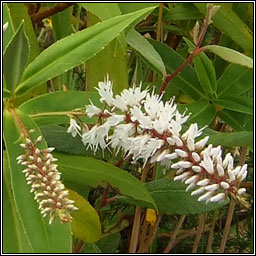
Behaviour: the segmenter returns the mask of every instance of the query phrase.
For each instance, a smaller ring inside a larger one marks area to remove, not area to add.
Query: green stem
[[[64,116],[68,115],[81,116],[86,116],[88,115],[84,112],[72,111],[64,111],[60,112],[46,112],[42,113],[34,114],[29,115],[29,117],[34,118],[40,117],[51,116]]]

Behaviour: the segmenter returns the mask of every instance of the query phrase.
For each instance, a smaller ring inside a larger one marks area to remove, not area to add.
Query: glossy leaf
[[[21,221],[21,224],[27,237],[30,248],[33,253],[67,253],[71,252],[71,228],[69,224],[62,225],[57,219],[52,225],[49,225],[48,219],[43,218],[38,208],[38,204],[34,199],[34,195],[30,191],[31,187],[27,185],[25,176],[22,172],[25,166],[18,164],[16,159],[19,155],[24,154],[24,150],[19,145],[20,143],[24,143],[24,139],[22,139],[21,132],[9,111],[5,110],[4,113],[4,120],[3,125],[4,137],[8,158],[11,175],[11,184],[13,192],[16,209],[17,212]],[[16,112],[27,130],[33,129],[36,131],[30,135],[33,141],[40,135],[39,129],[33,121],[24,114],[16,109]],[[44,141],[38,146],[42,149],[48,147]]]
[[[17,3],[11,3],[9,2],[7,3],[12,22],[14,30],[16,32],[18,28],[23,19],[24,20],[24,24],[25,32],[28,38],[30,47],[30,53],[28,63],[32,61],[39,55],[40,51],[39,45],[35,33],[32,22],[27,10],[24,5],[24,3],[20,3],[16,2]]]
[[[2,235],[3,241],[3,253],[33,253],[32,247],[30,245],[21,223],[19,216],[16,210],[15,203],[13,198],[13,194],[10,181],[11,180],[10,175],[10,171],[8,166],[8,162],[6,152],[4,152],[3,157],[3,191],[2,189],[3,195],[3,221],[3,237]]]
[[[239,95],[246,92],[247,91],[251,88],[253,87],[253,70],[245,67],[239,66],[234,64],[230,64],[226,69],[223,74],[218,80],[217,82],[218,94],[218,98],[219,98],[231,95]]]
[[[108,74],[110,80],[113,81],[113,89],[114,93],[120,93],[124,89],[128,87],[128,72],[127,68],[126,47],[127,47],[123,31],[118,37],[113,40],[101,51],[93,57],[88,60],[86,66],[86,85],[87,91],[94,91],[94,87],[97,86],[99,81],[103,81]],[[96,23],[100,21],[94,14],[88,13],[88,26],[92,26]],[[97,72],[94,71],[97,70]]]
[[[143,36],[133,29],[131,29],[127,35],[126,38],[128,44],[138,53],[140,57],[150,64],[151,67],[164,77],[166,73],[165,67],[163,62],[159,54],[158,53],[148,41],[147,39],[143,37]]]
[[[28,40],[25,34],[24,27],[24,22],[22,22],[15,34],[7,46],[4,54],[3,63],[3,71],[5,79],[6,84],[6,88],[12,92],[13,92],[18,84],[25,69],[28,60],[29,54],[29,47]]]
[[[51,16],[53,32],[55,41],[59,40],[71,34],[72,30],[71,25],[72,12],[73,8],[71,7],[68,8]],[[54,3],[48,3],[48,5],[54,5]]]
[[[189,65],[184,69],[184,70],[171,81],[171,84],[167,86],[167,92],[168,90],[168,86],[174,86],[180,90],[187,94],[194,99],[198,99],[204,97],[203,90],[197,77],[195,70]],[[167,73],[170,74],[175,70],[182,64],[184,63],[185,59],[174,50],[166,45],[157,41],[153,40],[149,40],[149,41],[160,55],[165,65]]]
[[[206,204],[203,202],[198,202],[197,200],[199,196],[191,196],[191,193],[184,190],[188,186],[178,181],[174,181],[169,178],[163,178],[155,181],[150,182],[146,184],[146,188],[147,187],[158,206],[159,212],[169,214],[177,214],[182,215],[195,214],[199,214],[214,210],[223,206],[225,204],[213,203]]]
[[[213,105],[209,103],[210,102],[205,99],[200,99],[200,100],[190,104],[179,104],[178,106],[178,110],[182,112],[181,113],[185,111],[187,108],[187,113],[191,113],[191,115],[189,119],[188,118],[188,123],[196,123],[200,126],[208,125],[211,124],[214,119],[216,115],[216,111]]]
[[[196,56],[193,60],[198,79],[199,79],[201,85],[204,90],[205,94],[209,96],[207,97],[213,98],[213,93],[216,92],[216,76],[214,67],[211,61],[206,55],[205,53],[200,53],[200,54]],[[193,51],[195,46],[192,42],[185,38],[184,39],[188,46],[191,50],[189,51]]]
[[[150,7],[155,7],[159,5],[159,3],[151,3],[147,2],[149,3],[143,2],[144,3],[140,2],[142,3],[137,2],[135,3],[136,2],[131,3],[123,2],[119,2],[118,4],[122,14],[124,14],[134,12],[138,10],[139,10]]]
[[[6,24],[8,21],[8,27],[4,33],[1,35],[3,35],[2,39],[3,45],[3,52],[4,52],[7,45],[13,36],[14,34],[14,30],[12,22],[10,15],[9,9],[7,5],[7,3],[3,3],[3,7],[2,5],[3,11],[3,24]]]
[[[226,96],[215,101],[214,103],[218,105],[222,106],[227,109],[239,112],[248,114],[253,115],[253,102],[252,98],[250,98],[243,96]]]
[[[166,21],[188,20],[193,19],[200,19],[204,18],[203,14],[192,4],[194,3],[180,3],[173,8],[169,9],[167,13],[164,15],[163,16],[163,20]]]
[[[212,18],[214,26],[215,26],[228,36],[236,43],[244,49],[248,51],[248,52],[252,52],[253,48],[253,38],[251,30],[247,27],[247,25],[243,23],[239,17],[229,8],[224,6],[226,5],[221,3],[221,7],[215,16]],[[205,14],[206,12],[206,3],[194,3],[194,4],[201,12]],[[218,5],[220,4],[219,2]]]
[[[232,63],[244,66],[249,68],[253,68],[253,59],[239,52],[232,49],[216,45],[209,45],[204,47],[210,51],[227,61],[231,63]]]
[[[112,154],[108,151],[104,152],[104,156],[101,150],[94,153],[93,150],[87,149],[87,148],[82,142],[81,138],[77,135],[74,139],[69,132],[68,134],[67,131],[67,127],[64,127],[56,125],[47,125],[49,126],[44,126],[40,127],[43,135],[45,139],[50,147],[54,147],[57,151],[69,154],[78,155],[88,156],[96,158],[101,160],[104,159],[110,159],[114,160]],[[97,120],[95,120],[96,124]]]
[[[29,115],[34,115],[38,114],[49,113],[49,116],[37,116],[33,117],[33,118],[39,126],[51,124],[56,124],[69,123],[70,118],[66,114],[58,115],[58,113],[63,112],[72,111],[78,108],[84,108],[86,104],[90,104],[90,98],[94,104],[99,107],[102,107],[102,105],[99,101],[99,95],[96,93],[92,93],[80,91],[67,91],[65,92],[56,92],[39,96],[28,101],[20,105],[19,109],[25,113]],[[94,122],[96,119],[85,117],[81,117],[84,122]],[[50,116],[52,112],[57,112],[57,114]]]
[[[111,41],[121,33],[125,28],[131,24],[138,22],[149,14],[152,10],[152,8],[148,8],[126,15],[118,16],[76,33],[72,35],[68,36],[52,45],[40,54],[26,69],[21,82],[17,88],[16,93],[19,95],[34,87],[35,87],[48,80],[72,68],[73,67],[82,63],[99,52]]]
[[[253,131],[247,131],[233,132],[229,133],[217,132],[211,133],[209,128],[204,131],[204,135],[210,135],[210,137],[208,143],[210,143],[214,145],[215,146],[222,145],[220,146],[231,147],[242,146],[249,147],[253,148]]]
[[[69,193],[69,194],[68,198],[75,201],[74,205],[79,209],[77,210],[72,212],[72,222],[71,224],[72,228],[72,232],[75,237],[80,239],[87,243],[93,243],[99,240],[101,235],[101,226],[100,222],[99,217],[96,211],[89,203],[89,202],[76,192],[68,189]]]
[[[236,131],[242,131],[246,130],[244,126],[243,128],[244,117],[245,119],[245,114],[229,110],[225,109],[221,110],[223,111],[218,112],[218,116],[230,126]]]
[[[62,179],[91,186],[92,187],[96,187],[100,185],[105,186],[107,182],[109,184],[120,191],[121,194],[126,195],[135,199],[135,200],[142,201],[154,208],[157,208],[154,201],[147,190],[141,182],[133,176],[127,172],[110,164],[103,161],[97,160],[93,158],[72,155],[72,156],[64,154],[55,153],[56,158],[59,159],[58,163],[60,172],[62,172]]]
[[[10,98],[11,96],[11,94],[8,90],[4,89],[3,90],[3,98]]]

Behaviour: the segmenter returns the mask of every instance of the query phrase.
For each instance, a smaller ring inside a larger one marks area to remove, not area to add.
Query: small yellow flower
[[[149,209],[147,209],[146,217],[146,221],[150,223],[151,226],[155,226],[154,225],[156,221],[156,211],[152,209],[147,208]]]

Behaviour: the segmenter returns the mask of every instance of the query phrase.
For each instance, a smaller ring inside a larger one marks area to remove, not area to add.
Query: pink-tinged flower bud
[[[193,139],[189,137],[188,136],[187,143],[187,144],[189,151],[194,151],[195,150],[195,146],[194,139]]]
[[[179,157],[180,157],[184,158],[188,156],[187,152],[183,150],[179,149],[175,149],[175,151]]]
[[[183,145],[183,143],[181,139],[177,136],[173,136],[173,138],[175,142],[175,143],[178,147],[182,147]]]
[[[199,177],[199,175],[193,175],[193,176],[189,178],[185,181],[185,185],[186,184],[196,183],[198,181]]]
[[[210,198],[210,202],[218,202],[224,199],[225,197],[225,193],[220,193]]]
[[[191,194],[193,196],[199,195],[203,193],[205,191],[204,187],[202,187],[198,188],[198,189],[193,191]]]
[[[174,181],[183,180],[181,179],[186,178],[192,173],[189,171],[187,172],[185,172],[180,175],[179,175],[175,177],[174,176]]]
[[[199,166],[192,166],[192,170],[197,173],[201,172],[202,170],[203,169]]]
[[[210,180],[206,178],[206,179],[201,180],[197,182],[197,185],[200,186],[205,186],[209,184]]]
[[[207,200],[207,199],[211,198],[211,197],[215,191],[210,191],[206,193],[198,198],[198,200],[199,202]]]
[[[246,189],[245,188],[242,188],[238,189],[238,195],[241,195],[245,193],[246,191]]]
[[[192,156],[195,162],[200,162],[201,159],[199,155],[195,152],[194,153],[193,151]]]
[[[55,217],[59,217],[63,223],[68,221],[72,219],[70,215],[69,211],[76,209],[71,201],[67,201],[68,192],[63,189],[65,189],[64,185],[60,182],[60,174],[57,169],[57,165],[52,163],[58,159],[53,158],[49,152],[53,150],[40,150],[35,147],[42,139],[40,135],[34,143],[34,145],[28,138],[26,141],[27,146],[22,148],[27,149],[27,154],[17,157],[18,162],[22,160],[21,164],[29,166],[28,168],[22,171],[26,177],[27,184],[32,186],[30,192],[34,194],[34,198],[39,204],[39,209],[44,217],[49,216],[49,223],[52,223]]]
[[[230,185],[226,182],[223,181],[220,183],[223,189],[229,189],[230,187]]]
[[[181,168],[176,171],[176,175],[178,175],[184,172],[185,169],[183,168]]]
[[[167,154],[165,155],[165,159],[172,160],[177,158],[178,157],[177,153],[170,153],[172,154]]]
[[[180,161],[176,163],[171,165],[171,168],[175,169],[182,168],[190,168],[192,165],[192,163],[188,161]]]
[[[219,164],[217,164],[217,168],[218,174],[220,177],[224,176],[224,171],[223,167]]]
[[[210,191],[214,191],[218,189],[219,188],[219,184],[212,184],[207,186],[206,185],[205,190]]]
[[[236,178],[232,170],[228,170],[228,173],[230,182],[235,181]]]
[[[169,138],[168,136],[167,141],[171,146],[175,145],[175,140],[170,137]]]
[[[237,179],[239,179],[240,180],[243,176],[246,171],[247,173],[247,164],[244,164],[241,168],[238,174],[237,175]]]
[[[196,185],[196,182],[192,183],[191,183],[187,186],[186,190],[187,192],[192,190]]]

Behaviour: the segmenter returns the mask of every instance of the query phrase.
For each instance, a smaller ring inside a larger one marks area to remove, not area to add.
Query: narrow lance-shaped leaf
[[[205,92],[205,94],[212,98],[214,93],[215,91],[216,93],[216,76],[214,67],[211,61],[206,55],[205,53],[200,53],[200,54],[196,56],[193,60],[199,81],[200,81],[201,85]],[[190,49],[193,50],[195,46],[192,42],[185,38],[184,39]]]
[[[11,187],[10,170],[8,165],[8,161],[6,151],[3,154],[3,191],[2,189],[3,195],[3,224],[3,231],[2,235],[3,239],[3,253],[33,253],[32,248],[22,226],[20,218],[16,208],[13,196],[13,192]]]
[[[73,220],[72,221],[72,232],[75,237],[81,239],[85,242],[87,243],[91,243],[95,242],[99,240],[101,235],[101,226],[100,222],[99,217],[96,211],[89,203],[89,202],[76,192],[71,190],[67,190],[69,191],[69,196],[68,196],[70,199],[75,201],[75,205],[78,209],[78,210],[72,213]]]
[[[126,38],[128,44],[148,63],[152,66],[152,68],[162,75],[163,76],[163,78],[166,73],[165,67],[163,62],[159,54],[158,53],[148,41],[148,40],[141,35],[133,29],[131,29],[127,35]]]
[[[12,92],[14,91],[20,80],[27,63],[29,55],[29,46],[27,38],[25,34],[24,27],[24,22],[22,22],[17,31],[7,46],[4,54],[3,65],[3,71],[6,84],[6,88]]]
[[[154,201],[145,187],[140,181],[133,176],[127,172],[110,164],[103,161],[97,160],[93,158],[87,157],[56,153],[54,154],[58,159],[59,169],[62,174],[63,179],[69,181],[80,184],[88,185],[94,187],[101,185],[106,186],[106,182],[107,183],[119,190],[121,194],[126,195],[133,198],[138,201],[142,201],[150,207],[157,209],[156,205]]]
[[[118,16],[81,31],[67,37],[55,43],[44,51],[29,65],[25,71],[21,82],[17,88],[16,93],[19,95],[24,93],[28,90],[39,85],[44,82],[72,68],[73,67],[82,63],[96,54],[100,51],[110,42],[116,37],[127,27],[135,22],[137,22],[146,17],[154,8],[147,8],[130,14]]]
[[[19,144],[23,142],[20,128],[17,125],[16,121],[9,111],[5,110],[4,115],[3,129],[4,133],[4,139],[6,147],[10,170],[11,182],[14,198],[14,200],[17,212],[21,221],[21,224],[26,234],[30,249],[34,253],[67,253],[71,252],[71,228],[69,224],[61,224],[58,220],[54,221],[52,225],[49,224],[47,219],[43,218],[38,208],[38,203],[35,201],[34,196],[30,191],[31,187],[27,185],[25,176],[22,170],[26,168],[20,164],[17,164],[17,157],[25,153]],[[23,113],[17,110],[16,112],[27,130],[34,129],[34,133],[31,133],[32,140],[36,139],[40,134],[40,131],[33,121]],[[43,148],[47,148],[46,144],[43,140],[40,146]]]
[[[214,53],[225,60],[231,63],[232,63],[244,66],[249,68],[253,68],[253,59],[239,52],[232,49],[216,45],[209,45],[204,47],[206,48],[206,49]]]
[[[99,100],[99,95],[95,93],[86,92],[82,91],[66,91],[64,92],[56,92],[39,96],[27,101],[18,107],[23,112],[29,115],[39,115],[32,118],[39,126],[51,124],[58,124],[69,123],[70,118],[65,114],[61,115],[61,113],[74,111],[78,108],[84,108],[85,106],[90,104],[90,98],[94,104],[99,107],[103,107]],[[89,118],[85,116],[81,116],[81,119],[85,122],[92,122],[96,121],[95,118]],[[83,112],[84,110],[79,111]]]

